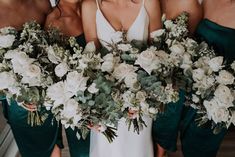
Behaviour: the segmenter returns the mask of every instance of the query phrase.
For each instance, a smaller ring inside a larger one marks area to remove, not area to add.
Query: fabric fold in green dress
[[[192,108],[188,108],[185,113],[182,124],[181,135],[181,140],[184,157],[215,157],[227,131],[226,129],[222,130],[219,134],[214,135],[212,130],[210,124],[199,128],[195,122],[196,115],[197,117],[196,111]],[[196,35],[200,40],[205,41],[214,48],[217,55],[223,56],[227,63],[231,63],[235,58],[235,29],[230,28],[219,25],[216,23],[207,19],[205,19],[200,22],[196,31]]]
[[[10,100],[10,104],[8,104],[8,102],[5,98],[1,97],[2,107],[3,105],[3,111],[4,115],[7,120],[7,121],[10,126],[19,149],[19,151],[22,157],[50,157],[55,145],[56,145],[60,148],[63,148],[61,126],[53,117],[53,116],[50,112],[45,109],[44,108],[43,112],[48,114],[47,118],[43,124],[39,126],[31,127],[27,122],[28,115],[28,111],[23,108],[17,104],[17,102],[13,100]]]
[[[175,103],[171,103],[167,105],[166,106],[165,111],[159,115],[155,121],[153,123],[153,127],[152,129],[154,142],[158,144],[166,150],[171,152],[176,151],[177,147],[176,147],[178,135],[178,130],[179,130],[182,112],[184,106],[185,98],[185,92],[182,90],[180,90],[179,95],[180,99]]]

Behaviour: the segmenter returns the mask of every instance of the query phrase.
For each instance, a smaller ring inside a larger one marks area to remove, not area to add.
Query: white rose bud
[[[93,83],[89,86],[88,91],[92,94],[96,93],[100,90],[96,88],[96,84],[94,83]]]
[[[55,67],[55,72],[56,76],[61,77],[62,77],[68,72],[68,68],[69,68],[67,64],[63,62],[61,63]]]

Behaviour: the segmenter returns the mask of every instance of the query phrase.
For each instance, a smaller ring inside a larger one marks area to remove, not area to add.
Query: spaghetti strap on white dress
[[[118,124],[117,133],[118,137],[110,144],[107,140],[103,134],[91,130],[90,147],[90,157],[154,157],[153,145],[152,140],[152,119],[146,116],[144,119],[147,126],[138,134],[134,132],[132,127],[129,132],[125,119],[121,118]],[[137,16],[135,20],[127,32],[127,39],[131,41],[133,39],[145,42],[147,42],[149,31],[148,33],[149,21],[149,17],[145,8],[144,1]],[[104,16],[99,6],[99,2],[96,0],[97,4],[96,21],[97,35],[103,47],[109,48],[107,44],[116,41],[112,38],[121,33],[120,31],[116,31]]]

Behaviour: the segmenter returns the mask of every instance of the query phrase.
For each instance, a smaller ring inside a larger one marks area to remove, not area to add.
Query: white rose
[[[148,74],[152,74],[151,73],[154,69],[158,69],[158,68],[160,65],[160,61],[158,57],[156,57],[155,52],[150,50],[145,50],[147,51],[143,51],[138,57],[135,63],[136,65],[140,65],[140,67],[144,69]]]
[[[208,116],[209,119],[214,121],[216,124],[222,122],[227,122],[229,119],[229,111],[224,107],[220,107],[218,106],[218,102],[213,99],[210,101],[204,101],[204,105],[206,108]]]
[[[132,48],[133,47],[129,44],[118,44],[118,46],[117,46],[119,50],[126,52],[126,51],[130,51]]]
[[[50,99],[54,101],[54,105],[53,108],[55,108],[59,105],[65,104],[73,95],[65,90],[65,86],[64,82],[60,81],[62,82],[59,82],[48,87],[47,91],[47,95]]]
[[[215,79],[219,82],[218,83],[226,85],[229,85],[234,83],[234,76],[232,74],[225,70],[223,70],[219,72],[219,76]]]
[[[56,54],[52,46],[48,46],[50,47],[47,47],[46,52],[47,50],[48,58],[52,63],[57,64],[62,61],[60,57],[56,55]]]
[[[104,72],[109,72],[109,73],[113,71],[114,67],[114,59],[113,54],[110,53],[105,56],[103,58],[104,61],[101,66],[101,70]]]
[[[133,89],[135,89],[139,87],[134,88],[136,87],[135,86],[137,83],[138,82],[137,78],[137,74],[133,72],[131,73],[130,73],[125,77],[124,81],[127,87]]]
[[[180,44],[175,44],[170,47],[171,52],[170,56],[173,58],[178,59],[182,57],[185,52],[185,51],[184,47]]]
[[[55,67],[55,72],[56,76],[61,77],[62,77],[67,73],[69,68],[67,64],[63,62],[61,63]]]
[[[78,102],[73,99],[71,99],[69,100],[64,104],[63,109],[61,112],[61,114],[63,117],[64,118],[69,119],[74,117],[74,115],[75,117],[79,109],[78,106]]]
[[[87,87],[87,82],[89,78],[87,77],[83,77],[83,73],[79,73],[76,71],[72,72],[71,72],[67,74],[67,77],[65,83],[65,87],[67,92],[71,93],[71,95],[76,95],[78,91],[85,91]]]
[[[12,46],[15,40],[15,36],[13,35],[0,35],[0,47],[4,48],[8,48],[8,47]]]
[[[27,77],[31,77],[31,78],[35,77],[39,77],[41,74],[41,70],[39,66],[33,64],[29,65],[25,70],[25,73],[24,73]]]
[[[193,70],[193,80],[196,81],[201,81],[205,76],[205,71],[202,69],[201,68]]]
[[[86,53],[89,52],[87,53],[92,53],[96,51],[96,47],[94,42],[93,41],[88,43],[87,44],[85,47],[84,52]]]
[[[234,98],[231,91],[227,86],[223,85],[219,85],[216,89],[214,93],[214,94],[217,99],[218,100],[223,103],[228,105],[227,106],[227,107],[231,107],[229,106],[232,105],[234,100]]]
[[[13,74],[14,73],[8,72],[1,72],[0,75],[0,90],[3,90],[11,87],[14,86],[14,85],[16,82],[15,78]]]
[[[136,71],[135,67],[131,65],[123,63],[120,64],[116,67],[114,69],[113,75],[116,79],[121,80],[125,78],[126,76],[127,78],[127,75]]]
[[[96,93],[100,90],[96,88],[96,84],[94,83],[93,83],[89,86],[88,91],[92,94]]]
[[[161,37],[165,32],[165,30],[163,29],[159,29],[155,31],[150,34],[150,37],[153,38]]]
[[[209,60],[208,64],[210,67],[214,72],[218,72],[222,67],[223,61],[223,57],[219,56],[220,57],[211,58],[213,59]]]

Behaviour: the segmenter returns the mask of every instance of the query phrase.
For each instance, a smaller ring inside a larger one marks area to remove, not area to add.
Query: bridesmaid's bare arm
[[[95,0],[84,0],[82,4],[82,20],[85,37],[87,42],[94,41],[96,46],[99,47],[100,47],[100,44],[97,36],[96,25],[96,17],[97,5]]]

